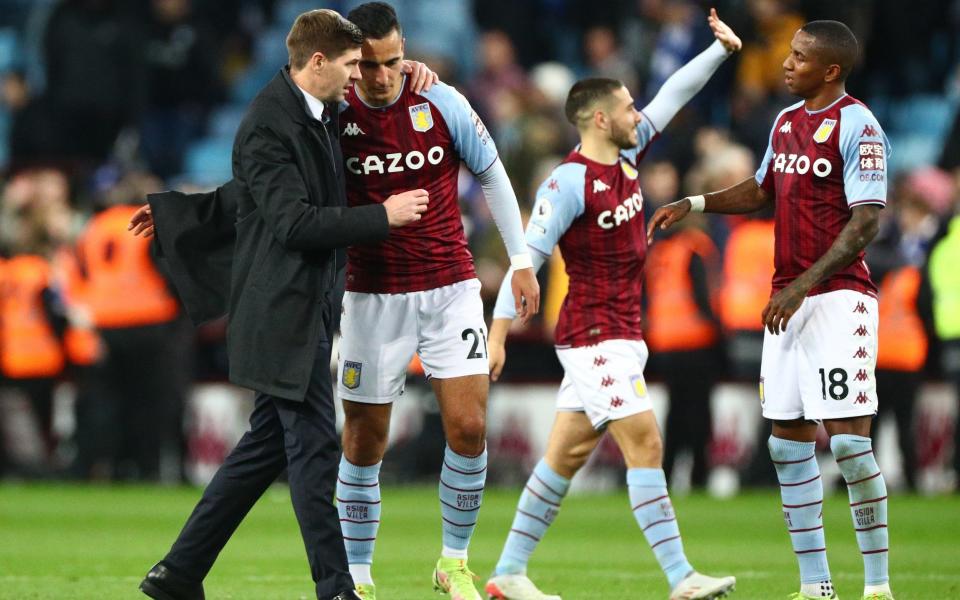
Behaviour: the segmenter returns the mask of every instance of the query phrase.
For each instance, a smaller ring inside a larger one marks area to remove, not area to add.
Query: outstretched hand
[[[138,209],[131,218],[127,230],[132,231],[133,235],[148,238],[154,236],[154,222],[149,204],[145,204]]]
[[[739,51],[742,47],[742,41],[731,28],[720,19],[715,8],[711,8],[708,18],[708,23],[713,32],[715,37],[724,47],[728,53]]]
[[[647,227],[647,240],[648,244],[652,243],[655,230],[658,228],[664,230],[685,217],[691,210],[691,202],[687,197],[672,203],[659,207],[652,216]]]

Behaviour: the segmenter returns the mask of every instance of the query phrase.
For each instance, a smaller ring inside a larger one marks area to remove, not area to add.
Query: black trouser
[[[163,563],[184,576],[199,581],[205,577],[222,549],[247,513],[280,473],[286,467],[293,506],[301,529],[318,598],[325,599],[354,587],[349,573],[338,513],[333,501],[339,458],[339,441],[335,427],[335,411],[329,366],[331,353],[330,342],[322,341],[319,345],[306,397],[301,403],[258,393],[250,420],[251,429],[241,439],[214,476]]]
[[[679,352],[661,353],[657,358],[664,381],[668,389],[669,403],[664,438],[663,469],[670,479],[677,454],[684,448],[689,448],[693,458],[691,485],[702,488],[706,483],[708,472],[708,453],[712,430],[712,417],[710,398],[718,371],[719,359],[716,349],[710,349]]]
[[[879,401],[879,416],[892,412],[897,426],[899,448],[903,459],[903,471],[905,479],[910,489],[915,489],[916,464],[916,442],[914,426],[914,407],[921,380],[921,374],[916,372],[876,369],[877,388],[881,394]],[[875,418],[873,427],[874,434],[879,421]]]
[[[82,371],[78,393],[77,418],[77,437],[78,453],[75,470],[80,477],[109,476],[125,479],[156,480],[159,476],[161,458],[164,448],[179,453],[183,424],[183,409],[187,386],[192,379],[191,362],[192,332],[185,339],[183,320],[160,324],[118,329],[103,329],[100,333],[106,349],[103,361]]]

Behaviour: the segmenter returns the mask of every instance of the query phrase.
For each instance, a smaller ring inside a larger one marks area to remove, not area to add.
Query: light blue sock
[[[380,521],[381,507],[380,485],[378,480],[381,463],[369,466],[359,466],[351,464],[344,455],[340,460],[336,493],[339,517],[349,564],[372,564],[375,542]]]
[[[495,570],[495,575],[512,574],[524,574],[530,557],[558,513],[561,503],[569,488],[570,480],[555,473],[541,458],[528,480],[520,498],[514,520]]]
[[[887,491],[883,477],[874,456],[871,438],[845,434],[831,437],[831,449],[848,487],[850,506],[858,543],[863,556],[866,585],[880,585],[889,582],[888,565]]]
[[[665,474],[662,469],[644,468],[632,468],[627,470],[627,482],[633,513],[667,578],[671,590],[675,588],[693,569],[685,556],[679,529],[667,489]]]
[[[831,580],[826,553],[826,548],[822,517],[823,491],[819,468],[815,455],[815,443],[791,441],[771,436],[768,441],[768,447],[780,484],[784,518],[799,565],[801,584],[812,584]]]
[[[444,548],[465,553],[476,525],[485,483],[487,466],[487,455],[486,450],[477,457],[468,457],[460,455],[446,447],[443,466],[441,470],[439,489],[442,523],[442,536]]]

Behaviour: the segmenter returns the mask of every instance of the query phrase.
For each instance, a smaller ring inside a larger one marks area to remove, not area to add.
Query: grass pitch
[[[136,599],[138,583],[146,570],[166,552],[199,496],[200,489],[1,484],[0,489],[0,599]],[[626,491],[613,494],[568,497],[557,520],[534,555],[529,574],[545,591],[559,593],[567,600],[585,599],[638,600],[667,598],[666,583],[630,513]],[[770,490],[721,501],[702,496],[674,498],[689,559],[703,573],[737,575],[739,585],[732,599],[782,599],[798,588],[796,566],[782,519],[777,492]],[[286,488],[277,485],[263,497],[231,540],[204,584],[209,599],[313,599],[305,556]],[[937,600],[960,597],[960,500],[957,496],[928,498],[895,495],[890,501],[892,585],[898,600]],[[374,573],[382,600],[443,600],[430,587],[430,573],[439,553],[440,533],[437,494],[433,487],[386,488],[383,492],[384,510]],[[844,494],[829,497],[824,510],[829,556],[835,584],[842,599],[859,599],[862,588],[862,567]],[[492,569],[510,524],[519,490],[490,490],[486,492],[480,522],[471,547],[471,567],[484,579]]]

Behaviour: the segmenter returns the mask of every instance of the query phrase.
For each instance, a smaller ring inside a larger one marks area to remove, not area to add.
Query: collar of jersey
[[[804,105],[804,109],[808,115],[815,115],[823,112],[828,110],[834,106],[849,95],[845,92],[843,95],[827,106],[821,109],[814,111],[807,110]]]
[[[407,81],[407,75],[403,74],[403,82],[397,95],[391,102],[386,105],[380,106],[374,106],[367,103],[363,98],[357,87],[356,82],[354,85],[354,92],[359,102],[364,105],[364,106],[373,110],[385,110],[395,105],[403,94]]]

